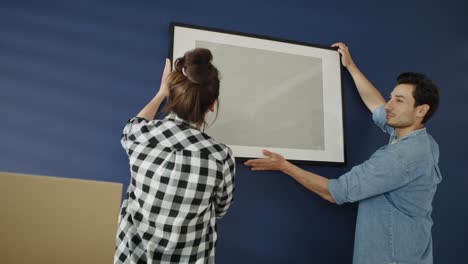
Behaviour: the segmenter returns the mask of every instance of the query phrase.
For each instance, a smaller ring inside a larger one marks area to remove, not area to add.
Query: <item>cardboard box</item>
[[[84,263],[113,263],[115,240],[122,189],[122,184],[114,183],[21,174],[0,172],[0,262],[9,264],[36,263],[59,263],[63,264]]]

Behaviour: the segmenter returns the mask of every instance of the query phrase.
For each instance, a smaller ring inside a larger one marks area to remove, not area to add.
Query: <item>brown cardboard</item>
[[[16,264],[31,263],[45,263],[49,264],[58,263],[65,264],[84,263],[112,263],[115,244],[115,240],[122,189],[122,184],[114,183],[20,174],[0,172],[0,263]]]

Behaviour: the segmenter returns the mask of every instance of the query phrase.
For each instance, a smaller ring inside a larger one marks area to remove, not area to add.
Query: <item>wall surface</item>
[[[169,24],[173,21],[324,45],[342,40],[349,46],[355,62],[386,97],[394,87],[396,75],[403,71],[424,72],[441,86],[441,109],[428,124],[428,130],[439,143],[441,154],[440,165],[444,178],[435,197],[433,216],[434,263],[468,263],[468,252],[465,241],[468,232],[468,213],[465,196],[468,185],[467,141],[464,135],[468,129],[466,98],[468,94],[468,3],[460,0],[436,1],[304,1],[114,1],[3,1],[0,5],[0,171],[4,171],[118,182],[128,186],[129,174],[128,162],[119,142],[121,131],[127,119],[136,114],[158,89],[163,63],[169,49]],[[322,200],[285,175],[275,172],[251,172],[239,162],[238,169],[235,203],[224,219],[219,222],[218,263],[351,263],[357,204],[334,206]],[[303,168],[334,179],[366,159],[380,146],[387,142],[387,137],[371,123],[370,115],[357,94],[349,74],[344,72],[344,101],[347,165],[342,167],[307,166]]]

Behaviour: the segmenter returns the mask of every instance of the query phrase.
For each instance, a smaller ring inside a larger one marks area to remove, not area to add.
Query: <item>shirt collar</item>
[[[195,129],[199,130],[195,124],[188,122],[181,118],[176,114],[174,112],[170,112],[164,119],[169,120],[175,121],[175,122],[184,124],[185,125]]]
[[[418,129],[411,132],[407,134],[399,139],[396,139],[396,134],[394,131],[390,140],[390,144],[394,144],[394,143],[398,142],[407,138],[413,137],[423,133],[426,133],[426,128],[424,127],[419,129]]]

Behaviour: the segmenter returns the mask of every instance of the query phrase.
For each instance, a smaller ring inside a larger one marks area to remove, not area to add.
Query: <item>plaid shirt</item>
[[[114,259],[114,263],[214,263],[215,245],[217,239],[216,226],[216,219],[223,216],[233,201],[235,161],[230,148],[216,141],[173,114],[162,120],[149,121],[138,117],[130,119],[123,131],[121,142],[128,155],[131,169],[131,181],[120,212]]]

